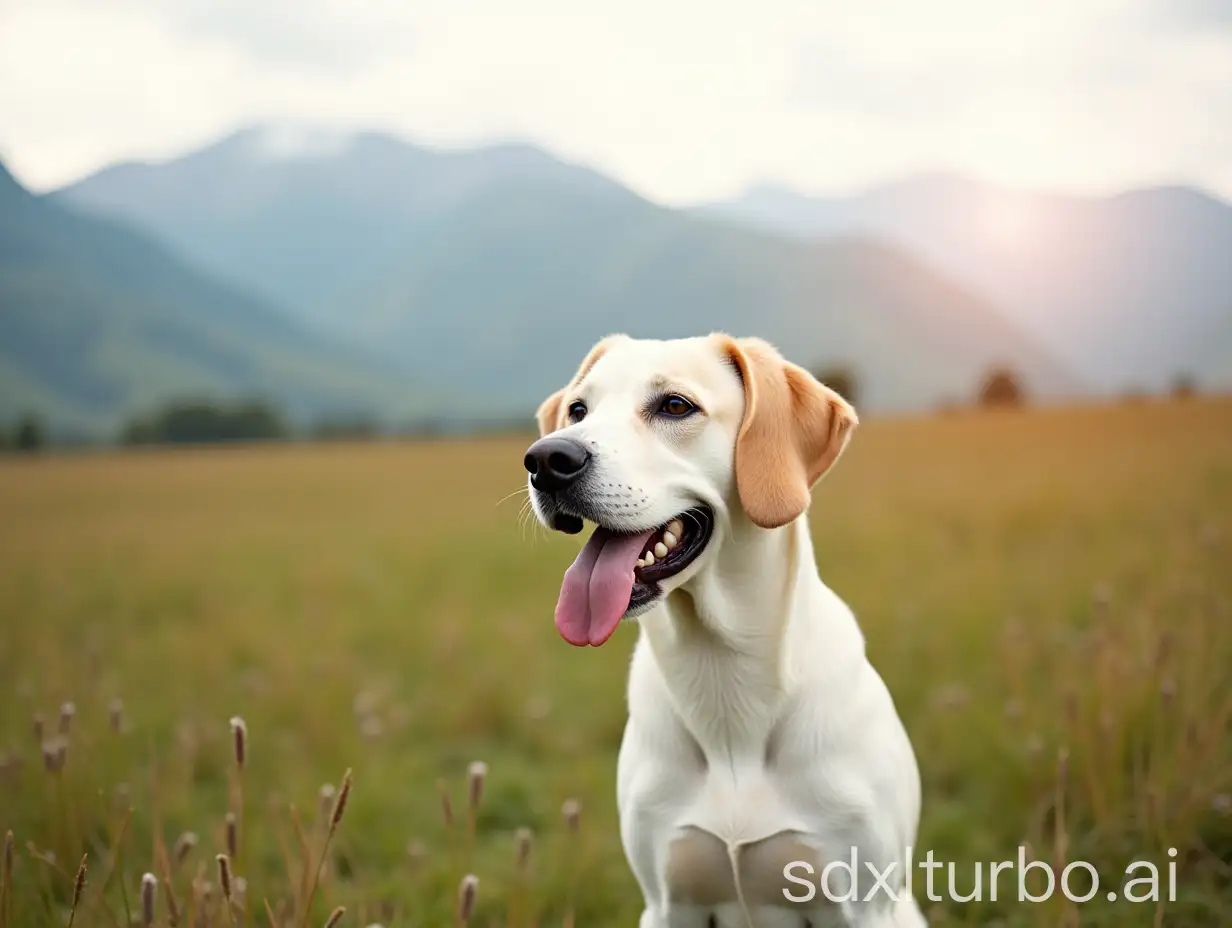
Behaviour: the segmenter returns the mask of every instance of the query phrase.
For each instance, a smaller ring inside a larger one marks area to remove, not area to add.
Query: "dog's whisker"
[[[520,494],[525,494],[529,500],[529,488],[525,486],[520,486],[500,499],[495,505],[496,508]]]
[[[519,534],[521,542],[525,542],[527,526],[529,524],[539,525],[538,520],[534,518],[533,506],[529,497],[523,503],[518,516]],[[537,537],[532,530],[532,545]]]

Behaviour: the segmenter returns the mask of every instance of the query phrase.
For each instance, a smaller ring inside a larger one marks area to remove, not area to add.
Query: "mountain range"
[[[1116,363],[1086,331],[1107,322],[1107,307],[1082,303],[1083,275],[1069,278],[1082,317],[1063,338],[1047,318],[1069,319],[1057,300],[1033,316],[1023,304],[990,295],[988,281],[861,216],[857,198],[827,227],[815,201],[777,190],[695,210],[664,209],[585,166],[568,164],[532,146],[512,144],[458,151],[425,148],[377,133],[342,134],[268,124],[245,129],[197,151],[165,162],[117,164],[46,196],[31,196],[5,172],[0,177],[0,418],[31,407],[78,427],[112,428],[123,415],[182,394],[264,394],[303,418],[360,409],[384,418],[528,418],[538,400],[565,380],[588,346],[609,331],[664,338],[720,329],[770,338],[791,358],[814,369],[842,365],[855,373],[862,411],[919,410],[970,398],[991,366],[1010,366],[1036,398],[1071,398],[1118,379]],[[1232,358],[1215,302],[1200,346],[1189,335],[1159,342],[1151,377],[1207,371]],[[1170,242],[1172,211],[1160,207],[1146,218],[1134,208],[1104,230],[1116,243],[1130,234],[1123,227],[1149,221],[1185,268],[1220,262]],[[1170,330],[1173,306],[1147,301],[1123,311],[1134,326]],[[1146,266],[1140,259],[1121,286],[1132,293]],[[1129,368],[1123,380],[1150,385],[1142,367]],[[1165,190],[1164,203],[1207,197]],[[1225,205],[1210,199],[1215,231]]]
[[[757,186],[734,200],[703,206],[698,213],[818,243],[865,235],[902,248],[980,295],[1038,338],[1058,358],[1103,391],[1160,390],[1182,375],[1209,387],[1232,388],[1232,205],[1188,187],[1164,187],[1129,191],[1106,197],[1060,196],[1009,190],[955,176],[923,176],[849,197],[808,197],[783,188]]]
[[[410,415],[416,404],[405,374],[361,351],[314,334],[280,310],[210,278],[178,259],[157,241],[117,221],[80,214],[28,193],[0,164],[0,423],[31,410],[43,414],[57,431],[94,436],[113,431],[125,415],[146,411],[167,399],[258,397],[276,402],[292,418],[352,416],[376,407]]]
[[[492,414],[523,414],[565,377],[590,344],[611,330],[663,338],[719,329],[763,335],[804,365],[849,365],[861,382],[861,405],[869,409],[919,409],[969,396],[989,366],[1008,363],[1043,397],[1081,390],[1081,381],[987,303],[898,249],[876,241],[806,242],[655,205],[600,174],[520,144],[465,151],[432,151],[383,135],[294,134],[269,126],[246,129],[188,156],[164,163],[115,165],[53,194],[54,202],[78,211],[125,220],[158,237],[201,269],[277,304],[305,325],[378,352],[448,395],[465,389],[479,392]]]

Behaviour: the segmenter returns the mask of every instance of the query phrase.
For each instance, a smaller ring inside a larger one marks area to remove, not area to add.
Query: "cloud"
[[[413,46],[413,30],[405,14],[405,5],[379,2],[353,3],[337,0],[116,0],[164,22],[186,42],[208,39],[227,44],[262,66],[325,73],[353,73],[388,55],[406,54]]]
[[[863,7],[803,50],[794,94],[804,105],[842,125],[855,126],[869,166],[875,172],[908,168],[913,160],[1020,184],[1105,189],[1126,184],[1189,179],[1220,185],[1227,182],[1227,144],[1232,132],[1211,116],[1232,91],[1232,43],[1211,33],[1161,42],[1141,10],[1128,3],[1105,8],[989,5],[952,3],[920,5],[891,21],[877,7]]]
[[[1161,20],[1173,22],[1185,26],[1198,29],[1232,30],[1232,4],[1225,0],[1173,0],[1167,3],[1159,3],[1157,11]]]
[[[372,0],[359,4],[335,0],[115,0],[104,7],[89,0],[9,0],[0,16],[0,150],[21,178],[46,188],[119,157],[162,157],[193,147],[244,124],[283,117],[338,128],[377,128],[441,146],[515,137],[536,142],[564,157],[589,163],[659,200],[681,202],[730,194],[752,181],[769,180],[817,191],[847,189],[922,170],[956,170],[1007,183],[1096,190],[1157,181],[1204,183],[1232,196],[1232,129],[1215,117],[1232,103],[1232,32],[1200,25],[1202,0],[1186,0],[1188,28],[1160,29],[1160,4],[1144,0],[1008,5],[969,0],[854,4],[839,0],[765,0],[757,5],[635,0],[603,7],[560,0],[460,4],[453,0]]]

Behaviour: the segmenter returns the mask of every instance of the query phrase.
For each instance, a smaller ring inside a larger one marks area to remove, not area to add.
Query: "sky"
[[[952,172],[1013,186],[1093,194],[1158,183],[1193,183],[1232,200],[1232,0],[876,0],[761,0],[724,5],[708,0],[625,0],[603,4],[557,0],[0,0],[0,158],[33,190],[49,190],[120,159],[168,159],[244,126],[274,120],[340,129],[377,129],[440,148],[521,139],[607,173],[653,199],[676,206],[732,196],[751,185],[772,184],[817,194],[843,193],[921,173]]]

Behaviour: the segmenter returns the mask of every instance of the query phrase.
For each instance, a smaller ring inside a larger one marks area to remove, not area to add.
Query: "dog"
[[[587,520],[598,526],[564,576],[554,621],[561,636],[574,646],[601,646],[624,621],[641,625],[627,681],[628,719],[617,761],[617,802],[623,848],[645,902],[639,928],[795,928],[843,925],[865,928],[913,928],[926,922],[904,883],[918,824],[921,786],[914,752],[892,698],[866,656],[863,636],[849,607],[821,581],[815,564],[807,516],[812,487],[837,462],[858,423],[853,407],[763,340],[716,335],[666,341],[609,336],[591,350],[567,385],[547,398],[537,410],[540,437],[525,454],[530,498],[537,518],[551,529],[578,534]]]

